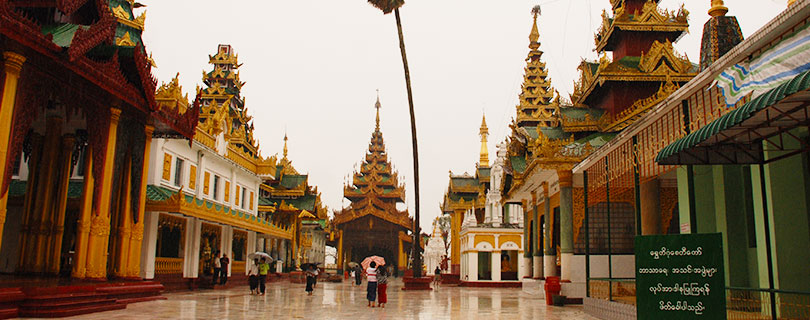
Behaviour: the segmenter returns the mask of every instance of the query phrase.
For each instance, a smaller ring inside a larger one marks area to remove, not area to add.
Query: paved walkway
[[[137,303],[130,305],[124,310],[104,312],[74,317],[78,319],[210,319],[350,319],[354,320],[377,319],[543,319],[590,320],[595,319],[585,315],[581,306],[547,307],[544,301],[513,288],[476,288],[444,287],[431,291],[401,291],[402,282],[396,279],[388,288],[389,301],[385,308],[367,308],[365,281],[362,287],[351,286],[347,280],[342,283],[319,283],[312,297],[306,295],[303,284],[292,284],[284,282],[271,283],[265,296],[249,295],[247,285],[243,289],[209,290],[166,294],[167,300]]]

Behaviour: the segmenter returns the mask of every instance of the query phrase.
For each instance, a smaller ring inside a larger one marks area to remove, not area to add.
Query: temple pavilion
[[[0,229],[0,272],[35,277],[60,276],[96,280],[139,278],[147,182],[151,163],[149,158],[153,137],[186,140],[194,136],[199,108],[195,105],[181,107],[158,104],[155,99],[156,81],[151,73],[152,63],[141,39],[145,16],[136,12],[132,1],[120,0],[99,1],[0,1],[0,47],[4,62],[2,101],[0,108]],[[15,285],[10,281],[2,281],[7,285]]]
[[[569,99],[563,98],[553,89],[543,62],[536,22],[540,7],[533,9],[534,22],[530,34],[529,53],[515,118],[510,125],[512,132],[508,140],[508,158],[503,183],[503,203],[520,203],[526,211],[524,237],[527,241],[523,274],[539,281],[524,281],[524,287],[536,288],[546,276],[561,276],[563,283],[563,293],[571,297],[585,296],[584,257],[585,242],[580,231],[584,219],[583,190],[579,181],[575,184],[571,170],[596,149],[602,146],[697,74],[698,66],[674,50],[673,44],[688,31],[688,11],[682,7],[676,11],[662,10],[654,0],[610,0],[612,14],[603,13],[603,23],[595,35],[596,50],[600,57],[597,61],[583,61],[578,68],[580,76]],[[609,274],[608,265],[632,273],[633,231],[635,227],[634,204],[636,198],[651,206],[658,206],[663,214],[657,225],[649,227],[668,229],[676,199],[672,180],[651,182],[647,198],[640,198],[633,192],[632,147],[627,145],[627,161],[605,164],[612,174],[624,177],[610,194],[590,193],[589,210],[598,235],[613,234],[609,241],[603,236],[591,237],[589,247],[603,254],[613,253],[613,263],[597,264],[598,274]],[[599,224],[610,211],[613,219],[609,232],[607,225]]]
[[[393,171],[385,146],[380,128],[380,101],[378,96],[375,106],[377,111],[376,124],[364,160],[360,165],[360,170],[354,173],[351,184],[344,186],[344,197],[351,202],[350,206],[334,212],[332,236],[330,242],[335,244],[338,255],[337,259],[338,269],[344,268],[348,262],[359,262],[367,256],[376,255],[384,257],[389,266],[394,266],[401,272],[408,267],[409,253],[411,249],[412,238],[409,234],[413,221],[406,210],[398,210],[397,205],[405,202],[405,186],[400,181],[397,172]]]

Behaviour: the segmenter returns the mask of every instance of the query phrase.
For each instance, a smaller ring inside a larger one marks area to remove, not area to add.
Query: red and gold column
[[[124,170],[124,175],[118,196],[118,208],[111,208],[119,213],[120,221],[111,221],[111,223],[116,223],[117,225],[115,236],[116,240],[114,244],[115,248],[114,264],[114,276],[121,278],[127,277],[127,271],[132,227],[131,196],[131,175],[132,165],[131,157],[127,158]]]
[[[26,60],[25,56],[9,51],[3,53],[5,78],[0,105],[0,186],[5,185],[6,180],[12,178],[6,175],[6,162],[14,160],[7,159],[9,143],[12,127],[12,117],[16,100],[17,90],[20,73],[23,65]],[[7,190],[0,190],[0,224],[0,245],[2,245],[2,234],[7,212],[7,199],[8,195]]]
[[[96,177],[101,185],[99,190],[100,194],[98,207],[93,209],[93,213],[91,219],[88,243],[86,271],[85,277],[93,279],[102,279],[106,277],[106,272],[108,241],[110,233],[110,208],[112,192],[113,168],[117,135],[117,128],[121,113],[121,109],[111,108],[106,143],[104,150],[98,150],[97,152],[105,152],[103,167],[101,177]]]
[[[59,274],[61,263],[62,243],[63,239],[66,211],[68,199],[68,188],[71,175],[72,155],[76,138],[70,134],[62,137],[60,157],[58,162],[57,187],[56,194],[57,198],[51,211],[51,220],[52,224],[49,241],[49,247],[47,258],[47,272],[53,274]]]
[[[72,277],[77,278],[84,278],[86,274],[86,270],[88,253],[87,251],[92,214],[93,194],[94,187],[93,166],[93,153],[92,144],[88,144],[85,150],[85,166],[86,168],[84,178],[83,189],[77,226],[77,232]]]
[[[143,159],[143,165],[141,169],[141,182],[138,202],[137,221],[133,226],[130,240],[128,264],[127,268],[126,277],[132,278],[136,278],[140,276],[140,263],[142,243],[143,239],[146,193],[148,178],[150,153],[151,149],[152,135],[155,127],[147,125],[144,129],[145,135],[145,141]]]
[[[27,253],[28,260],[25,272],[33,272],[37,273],[47,271],[48,264],[47,260],[53,223],[53,207],[56,200],[58,180],[58,156],[52,156],[43,154],[39,165],[36,192],[30,196],[35,198],[32,215],[29,226],[33,245],[33,250]],[[43,152],[52,152],[60,149],[60,141],[63,119],[59,117],[49,116],[46,120],[46,131]]]

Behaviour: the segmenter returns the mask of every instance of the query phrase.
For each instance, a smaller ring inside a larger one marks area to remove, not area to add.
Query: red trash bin
[[[546,301],[547,305],[552,305],[553,301],[552,296],[555,295],[559,295],[561,291],[560,277],[556,276],[550,276],[545,278],[545,284],[544,286],[546,294]]]

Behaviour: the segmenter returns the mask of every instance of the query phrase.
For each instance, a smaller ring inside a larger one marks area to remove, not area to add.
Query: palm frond
[[[404,5],[404,0],[367,0],[370,4],[379,9],[385,14],[391,13],[393,11]]]

